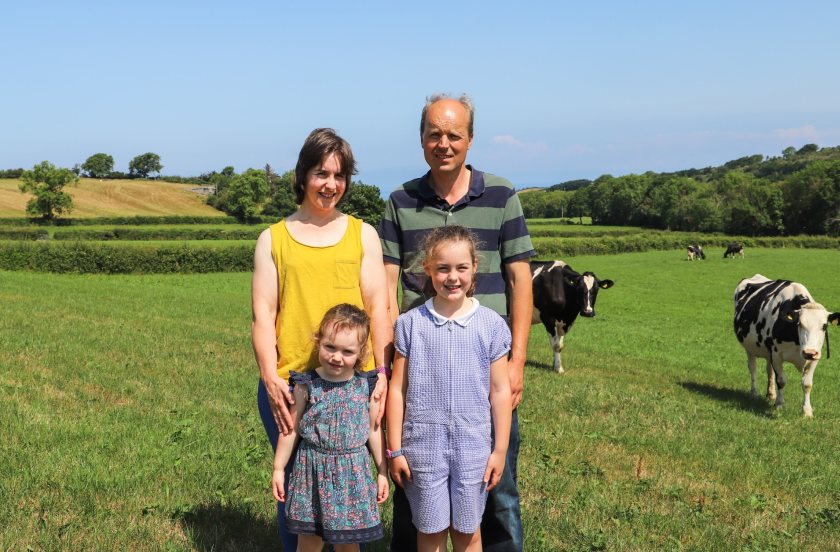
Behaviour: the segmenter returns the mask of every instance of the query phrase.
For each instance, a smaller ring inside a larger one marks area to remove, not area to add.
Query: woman
[[[307,138],[299,154],[293,188],[299,208],[295,213],[264,231],[257,240],[252,285],[252,343],[260,371],[258,402],[261,417],[272,447],[276,449],[279,431],[287,434],[293,424],[288,406],[294,402],[288,386],[289,371],[303,372],[318,366],[313,337],[321,319],[329,308],[340,303],[349,303],[364,309],[371,319],[371,358],[363,370],[382,367],[374,397],[380,401],[379,420],[384,413],[386,384],[383,368],[390,365],[393,332],[389,317],[386,278],[378,235],[371,226],[354,217],[343,214],[336,208],[350,190],[350,180],[355,171],[355,162],[349,144],[331,129],[316,129]],[[284,550],[296,550],[298,538],[286,530],[283,504],[278,501],[278,523]]]

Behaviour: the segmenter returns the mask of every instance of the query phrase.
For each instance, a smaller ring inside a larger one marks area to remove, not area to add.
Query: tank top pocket
[[[350,289],[359,287],[360,277],[360,260],[356,259],[335,259],[335,265],[334,282],[333,287],[339,289]]]

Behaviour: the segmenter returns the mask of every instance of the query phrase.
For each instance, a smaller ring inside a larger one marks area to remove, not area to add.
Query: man
[[[508,320],[512,331],[512,345],[509,362],[509,374],[514,407],[509,450],[504,474],[498,486],[490,492],[481,527],[484,550],[493,552],[522,551],[523,537],[518,490],[516,486],[516,465],[519,447],[519,429],[516,409],[522,397],[524,367],[533,306],[529,258],[535,254],[525,222],[520,202],[510,182],[502,178],[482,172],[465,163],[473,137],[473,108],[471,100],[465,95],[455,99],[445,95],[435,95],[428,99],[421,115],[420,136],[425,159],[431,170],[423,176],[406,183],[390,195],[380,228],[392,316],[422,304],[425,279],[421,255],[424,236],[433,228],[449,224],[457,224],[470,228],[481,242],[475,296],[481,304],[493,309]],[[407,500],[401,489],[397,488],[394,498],[393,552],[416,550],[416,537]],[[401,270],[403,294],[401,309],[397,308],[397,286]]]

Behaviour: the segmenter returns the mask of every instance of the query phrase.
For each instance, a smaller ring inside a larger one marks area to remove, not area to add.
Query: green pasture
[[[523,437],[519,473],[527,551],[640,550],[840,550],[840,379],[840,353],[818,365],[812,398],[816,418],[806,421],[800,414],[802,393],[795,369],[788,367],[787,406],[778,413],[763,400],[750,399],[745,356],[731,332],[732,292],[739,279],[756,273],[800,280],[827,308],[840,311],[839,251],[752,249],[745,259],[722,260],[722,250],[712,248],[706,261],[687,262],[681,250],[570,258],[573,268],[615,280],[615,286],[599,294],[596,319],[579,319],[565,343],[563,376],[551,372],[551,355],[544,329],[535,326],[530,339],[525,396],[519,412]],[[0,427],[4,427],[0,463],[0,547],[4,550],[231,550],[278,550],[269,491],[271,455],[255,408],[256,369],[250,348],[249,274],[143,275],[60,275],[0,271]],[[840,330],[831,329],[832,341],[840,344]],[[367,549],[386,550],[383,542]]]

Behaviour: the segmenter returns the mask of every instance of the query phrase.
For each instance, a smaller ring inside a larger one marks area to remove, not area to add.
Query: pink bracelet
[[[381,366],[376,367],[376,372],[379,374],[385,374],[387,379],[390,379],[392,371],[389,367],[383,365]]]

